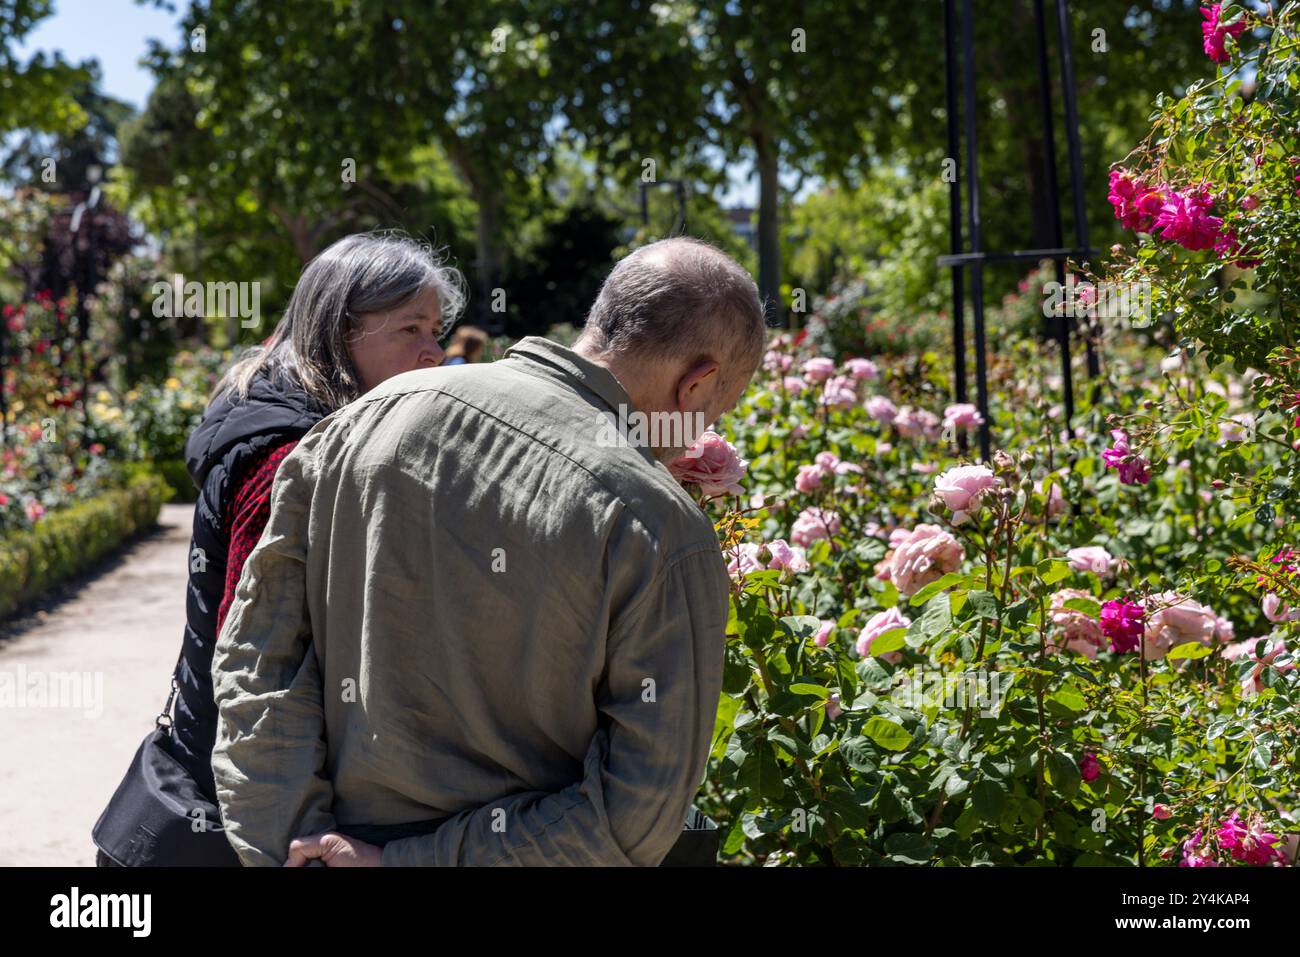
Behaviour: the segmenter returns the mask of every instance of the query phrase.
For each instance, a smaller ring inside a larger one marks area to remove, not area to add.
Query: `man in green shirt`
[[[318,423],[285,460],[275,481],[269,525],[247,564],[215,651],[212,671],[220,718],[212,763],[227,836],[244,864],[523,865],[659,865],[677,840],[705,767],[721,689],[729,581],[711,521],[666,469],[705,425],[734,407],[761,359],[765,335],[763,308],[751,277],[724,253],[692,239],[671,239],[643,247],[615,265],[573,349],[529,336],[489,366],[444,367],[401,374]],[[650,428],[648,443],[609,441],[609,423],[639,417],[681,428]]]

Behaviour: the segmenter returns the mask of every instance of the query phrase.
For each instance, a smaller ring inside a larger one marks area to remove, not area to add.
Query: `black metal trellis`
[[[1075,215],[1075,246],[1064,246],[1059,203],[1052,96],[1048,62],[1044,0],[1034,0],[1035,36],[1046,172],[1045,188],[1049,198],[1047,214],[1053,245],[1045,249],[987,251],[982,248],[978,158],[973,0],[961,0],[960,24],[954,0],[945,0],[945,80],[948,156],[955,160],[960,156],[964,126],[965,162],[949,188],[950,253],[938,259],[938,264],[952,269],[954,374],[956,402],[967,402],[964,297],[964,270],[969,269],[976,371],[977,406],[984,421],[978,432],[982,460],[991,459],[983,291],[983,266],[995,262],[1054,260],[1058,282],[1065,284],[1067,259],[1088,257],[1093,251],[1089,246],[1073,60],[1066,0],[1055,0],[1060,50],[1060,74],[1069,158],[1070,183]],[[1056,318],[1055,333],[1061,354],[1065,420],[1068,426],[1075,413],[1070,355],[1072,322],[1067,310]],[[962,218],[962,179],[967,181],[966,206],[970,249],[964,248]],[[1090,339],[1085,337],[1089,376],[1097,376],[1100,367]],[[962,117],[958,119],[958,31],[962,66]]]
[[[670,235],[677,236],[686,234],[688,185],[684,179],[664,179],[653,181],[649,183],[643,181],[639,185],[639,205],[642,224],[648,228],[649,224],[649,212],[648,187],[665,185],[673,187],[678,209],[678,225]]]

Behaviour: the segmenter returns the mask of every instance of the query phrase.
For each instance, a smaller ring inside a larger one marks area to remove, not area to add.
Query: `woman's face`
[[[358,327],[348,339],[348,349],[353,365],[360,377],[362,390],[367,392],[392,376],[419,368],[436,367],[443,361],[444,353],[438,341],[442,328],[439,298],[433,289],[425,289],[404,305],[388,311],[360,314]]]

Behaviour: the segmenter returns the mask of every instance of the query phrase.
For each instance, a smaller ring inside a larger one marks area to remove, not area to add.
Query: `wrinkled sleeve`
[[[307,604],[306,557],[311,500],[317,473],[314,456],[323,431],[310,431],[282,464],[274,482],[270,517],[260,542],[248,558],[236,594],[214,649],[212,676],[219,717],[212,764],[226,836],[245,866],[283,864],[291,838],[333,829],[332,786],[325,772],[324,713],[320,670],[313,644]]]
[[[598,688],[599,726],[586,752],[581,779],[556,793],[528,791],[456,815],[431,834],[393,841],[383,849],[383,866],[535,866],[539,865],[658,866],[681,835],[687,810],[703,777],[719,701],[724,657],[728,580],[717,544],[696,546],[667,565],[612,624],[606,647],[606,676]]]

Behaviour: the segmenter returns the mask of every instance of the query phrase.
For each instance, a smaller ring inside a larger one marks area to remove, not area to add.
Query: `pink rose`
[[[886,425],[891,424],[895,419],[898,413],[898,409],[892,401],[884,396],[876,395],[869,398],[865,404],[866,411],[872,418]]]
[[[998,484],[999,480],[990,468],[980,465],[964,465],[947,470],[936,477],[934,487],[946,507],[961,515],[962,519],[969,513],[977,509],[985,493]],[[954,515],[954,522],[960,524],[958,518]]]
[[[964,558],[964,551],[959,541],[938,525],[920,524],[887,557],[888,578],[903,595],[911,596],[928,584],[959,568]]]
[[[698,484],[704,496],[711,498],[728,494],[738,495],[744,492],[738,483],[745,473],[748,463],[740,458],[735,448],[721,436],[710,430],[704,432],[696,442],[680,457],[669,466],[670,471],[681,484]]]
[[[1059,482],[1053,482],[1045,502],[1045,518],[1054,518],[1066,510],[1067,503],[1062,492]],[[1035,487],[1037,494],[1042,495],[1045,479],[1036,482]]]
[[[799,467],[796,479],[796,489],[801,493],[808,494],[819,490],[822,486],[823,469],[817,465],[804,465]]]
[[[1263,613],[1268,620],[1275,623],[1280,623],[1300,620],[1300,609],[1294,609],[1289,605],[1283,603],[1278,595],[1270,592],[1264,596],[1260,603]]]
[[[1211,645],[1215,638],[1218,620],[1217,615],[1205,605],[1173,592],[1166,592],[1154,597],[1154,605],[1160,609],[1153,612],[1147,618],[1144,640],[1144,657],[1148,660],[1164,657],[1170,649],[1185,643],[1194,642]]]
[[[808,571],[811,567],[802,548],[796,547],[792,548],[784,539],[777,539],[770,542],[766,546],[771,556],[767,568],[774,569],[796,573]]]
[[[763,361],[763,367],[767,370],[773,372],[783,372],[789,369],[792,363],[792,357],[776,351],[770,351],[765,354]]]
[[[804,377],[811,383],[822,383],[835,374],[835,364],[832,359],[824,357],[816,357],[806,361],[803,366]]]
[[[814,644],[819,647],[826,647],[829,641],[829,637],[836,626],[836,621],[828,619],[824,619],[820,621],[820,626],[814,637]]]
[[[786,376],[783,380],[783,388],[795,396],[803,393],[807,387],[806,383],[800,376]]]
[[[1242,657],[1257,662],[1253,670],[1242,680],[1241,693],[1243,697],[1251,697],[1264,689],[1262,678],[1265,669],[1271,666],[1283,671],[1294,669],[1296,664],[1292,661],[1284,665],[1271,665],[1275,658],[1286,649],[1283,641],[1270,641],[1265,644],[1264,655],[1256,656],[1255,649],[1259,639],[1250,639],[1245,641],[1228,645],[1222,649],[1222,656],[1229,660],[1235,660]]]
[[[842,709],[840,705],[840,697],[838,693],[833,693],[827,701],[826,706],[826,715],[829,720],[834,720],[842,713]]]
[[[1085,591],[1074,589],[1062,589],[1051,596],[1049,615],[1052,622],[1064,632],[1065,644],[1049,643],[1048,650],[1057,651],[1067,648],[1095,660],[1098,651],[1106,649],[1107,643],[1099,621],[1079,610],[1065,607],[1065,601],[1081,598],[1092,599],[1091,595]]]
[[[943,424],[945,428],[972,430],[979,427],[984,421],[983,417],[973,403],[956,403],[948,406],[945,410]]]
[[[903,406],[898,412],[893,424],[901,436],[911,438],[922,437],[933,440],[940,437],[942,430],[942,423],[938,416],[931,412],[914,408],[910,406]]]
[[[1115,560],[1105,548],[1098,546],[1085,546],[1071,549],[1067,553],[1070,566],[1074,571],[1091,572],[1099,576],[1105,576],[1109,574]]]
[[[825,381],[823,393],[819,401],[823,405],[831,408],[846,409],[851,408],[857,404],[857,396],[852,379],[847,376],[835,376]]]
[[[906,628],[912,623],[896,606],[876,614],[866,622],[857,639],[856,649],[860,657],[868,657],[871,653],[871,646],[887,632],[897,628]],[[881,657],[893,664],[902,660],[902,653],[898,651],[884,653]]]
[[[1168,820],[1172,815],[1172,811],[1168,806],[1162,803],[1158,803],[1153,806],[1152,817],[1158,820]]]
[[[849,375],[854,379],[862,381],[873,380],[879,376],[879,371],[876,365],[870,359],[856,357],[848,359],[845,364]]]
[[[759,558],[761,546],[755,543],[741,542],[735,546],[724,550],[723,555],[728,559],[727,570],[731,577],[738,578],[743,575],[759,571],[763,568]]]
[[[792,527],[790,539],[793,543],[805,547],[820,539],[829,539],[841,530],[841,518],[836,512],[817,508],[806,508],[799,515]]]

